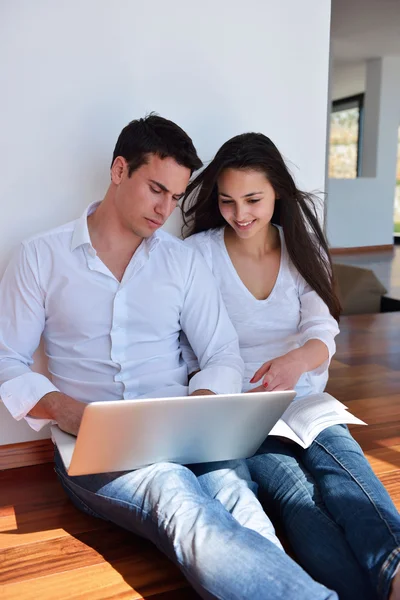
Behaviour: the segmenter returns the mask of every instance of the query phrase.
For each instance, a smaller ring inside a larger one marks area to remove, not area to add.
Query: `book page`
[[[322,431],[328,427],[335,425],[344,424],[353,424],[366,425],[366,423],[353,415],[347,411],[343,411],[324,420],[320,420],[318,423],[312,425],[308,431],[305,437],[304,441],[307,445],[308,448],[315,439]]]
[[[281,419],[279,419],[272,429],[268,435],[279,436],[284,437],[290,439],[295,442],[302,447],[306,448],[303,442],[289,426],[286,422]]]
[[[279,435],[291,439],[304,448],[308,447],[321,431],[333,425],[348,423],[365,425],[365,423],[347,411],[347,407],[333,397],[329,393],[325,393],[316,394],[294,400],[271,431],[270,435]],[[280,421],[284,421],[285,425],[282,425]]]

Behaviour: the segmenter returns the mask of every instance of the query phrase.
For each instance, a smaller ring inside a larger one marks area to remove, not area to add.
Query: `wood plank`
[[[378,449],[384,447],[390,447],[400,444],[400,422],[396,422],[392,423],[384,423],[377,425],[368,425],[367,427],[355,426],[350,426],[350,430],[353,436],[363,449],[364,452],[374,449]],[[367,418],[363,419],[368,423],[370,423]],[[356,413],[360,415],[361,410]]]
[[[373,369],[368,369],[368,366],[362,367],[353,367],[347,376],[336,376],[329,380],[326,391],[338,399],[342,402],[346,403],[351,400],[373,398],[378,398],[384,395],[396,395],[400,398],[399,389],[400,391],[400,371],[396,372],[385,369],[376,374]]]
[[[371,372],[376,368],[380,370],[381,366],[393,371],[398,371],[400,363],[400,352],[389,353],[387,349],[380,354],[364,354],[363,351],[358,353],[359,354],[354,353],[349,356],[343,358],[344,362],[343,367],[345,364],[349,367],[361,365],[369,366],[368,367]]]
[[[51,504],[38,509],[32,508],[29,503],[25,505],[0,507],[0,550],[24,546],[24,545],[59,538],[63,538],[80,533],[97,530],[104,530],[107,526],[107,522],[100,519],[96,519],[88,516],[75,508],[65,496],[64,501]]]
[[[394,250],[394,244],[387,244],[385,245],[366,246],[356,247],[338,247],[329,249],[331,255],[344,255],[363,254],[368,253],[383,252],[393,254]]]
[[[86,600],[134,600],[144,598],[141,594],[132,590],[131,586],[108,563],[104,562],[91,568],[86,567],[63,573],[43,578],[39,577],[30,581],[16,584],[2,585],[2,600],[36,600],[40,597],[40,600]]]
[[[147,595],[146,598],[153,600],[195,600],[201,598],[191,588],[187,587],[186,588],[176,589],[167,592],[159,593],[151,596]]]
[[[336,359],[336,357],[331,360],[330,368],[330,372],[336,372],[336,370],[344,369],[348,369],[349,367],[350,366]]]
[[[14,505],[25,504],[28,498],[32,505],[41,504],[48,500],[65,499],[65,494],[55,475],[53,463],[49,463],[40,465],[2,471],[0,473],[1,505]]]
[[[400,445],[396,446],[367,450],[365,454],[374,472],[379,476],[384,474],[398,471],[400,468]]]
[[[0,575],[0,585],[7,583],[14,583],[33,579],[39,571],[41,577],[98,564],[105,560],[111,564],[122,563],[127,560],[131,562],[133,566],[137,565],[142,577],[148,570],[148,566],[154,566],[156,562],[158,571],[170,566],[169,562],[161,553],[155,552],[154,546],[148,541],[133,535],[129,532],[109,524],[107,528],[77,534],[44,542],[32,543],[27,547],[21,546],[0,551],[0,561],[2,568]],[[172,568],[171,572],[175,572],[175,577],[182,578],[178,569]],[[20,568],[22,559],[24,567]]]
[[[376,252],[385,252],[393,254],[394,250],[394,244],[384,244],[379,246],[352,246],[349,248],[329,248],[329,252],[333,255],[342,254],[366,254],[369,252],[373,253]]]
[[[394,503],[397,509],[400,511],[400,471],[398,470],[394,472],[384,473],[379,475],[379,479],[385,487]]]
[[[63,538],[0,551],[0,563],[2,567],[0,574],[0,584],[5,592],[14,590],[15,584],[20,584],[21,598],[33,597],[29,591],[34,584],[39,572],[40,574],[41,588],[46,589],[48,580],[54,581],[54,576],[58,576],[52,597],[58,599],[70,597],[71,590],[69,584],[65,595],[60,586],[60,580],[64,580],[63,573],[72,573],[74,581],[77,570],[86,579],[94,568],[107,562],[114,570],[107,573],[110,580],[109,585],[116,585],[118,594],[120,576],[138,594],[131,597],[143,597],[178,587],[188,586],[179,570],[148,542],[110,524],[106,530],[88,532]],[[81,580],[81,589],[87,586]]]
[[[176,580],[171,577],[171,567],[168,563],[168,582],[165,578],[159,584],[160,573],[152,568],[146,575],[149,581],[144,582],[143,573],[138,577],[137,590],[132,584],[130,572],[131,566],[130,562],[126,564],[123,573],[118,572],[122,565],[118,565],[118,570],[105,561],[94,566],[81,568],[44,577],[38,577],[28,581],[3,585],[1,589],[1,600],[38,600],[55,600],[100,600],[134,600],[138,599],[153,600],[196,600],[200,598],[182,577]],[[129,572],[128,579],[124,574],[125,570]]]
[[[368,338],[372,341],[377,338],[382,340],[386,336],[390,339],[396,336],[396,327],[398,327],[400,320],[400,312],[392,312],[390,313],[378,313],[358,315],[351,315],[340,318],[340,327],[341,333],[336,339],[338,343],[338,348],[339,354],[336,354],[336,359],[341,360],[340,356],[344,347],[348,344],[349,340],[356,340],[364,337]],[[372,343],[368,351],[372,354],[374,353],[374,348]],[[366,349],[359,348],[361,351]]]
[[[400,394],[388,394],[369,398],[355,399],[351,400],[351,410],[359,415],[363,415],[359,418],[365,419],[369,425],[388,424],[398,422],[400,422]]]
[[[193,600],[198,598],[194,591],[190,590],[187,583],[183,580],[179,583],[171,581],[163,583],[161,587],[158,583],[159,573],[153,570],[147,575],[151,577],[151,583],[145,586],[139,591],[132,586],[116,568],[106,562],[90,567],[82,567],[74,570],[45,577],[39,577],[27,582],[2,585],[2,600],[38,600],[87,600],[126,600],[168,598],[173,599],[177,597]],[[185,594],[174,595],[182,587],[188,588]],[[126,564],[126,570],[130,569],[130,564]],[[172,591],[171,595],[165,593]]]
[[[54,446],[50,439],[46,439],[42,440],[36,440],[20,443],[0,446],[0,470],[11,469],[38,464],[49,463],[53,461],[54,450]]]
[[[157,585],[157,572],[151,571],[149,575],[152,581],[151,585],[140,587],[140,591],[136,590],[132,586],[116,568],[106,562],[90,567],[85,567],[45,577],[39,577],[29,581],[3,585],[1,589],[1,600],[38,600],[88,600],[134,600],[139,599],[150,600],[196,600],[200,598],[184,579],[177,581],[163,582],[162,586]],[[130,563],[125,567],[130,570]]]

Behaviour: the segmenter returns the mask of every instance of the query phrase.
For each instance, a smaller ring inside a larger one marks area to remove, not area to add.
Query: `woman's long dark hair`
[[[327,243],[318,221],[316,206],[317,198],[311,194],[299,191],[279,151],[270,139],[260,133],[245,133],[232,138],[223,145],[209,164],[188,186],[182,203],[185,237],[203,231],[224,226],[226,222],[219,211],[217,181],[222,171],[228,168],[234,169],[255,170],[263,172],[275,191],[276,199],[272,223],[282,226],[286,244],[291,261],[305,280],[316,292],[327,305],[332,316],[338,321],[341,309],[340,303],[334,291],[332,264]]]

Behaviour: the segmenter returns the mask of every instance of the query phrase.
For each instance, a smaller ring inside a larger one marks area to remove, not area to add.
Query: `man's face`
[[[117,157],[114,162],[111,173],[113,183],[117,186],[115,196],[115,208],[122,226],[141,238],[148,238],[156,230],[163,225],[177,205],[186,190],[191,174],[190,169],[180,165],[172,158],[162,159],[152,153],[148,158],[148,162],[140,167],[128,178],[128,165],[123,158]]]

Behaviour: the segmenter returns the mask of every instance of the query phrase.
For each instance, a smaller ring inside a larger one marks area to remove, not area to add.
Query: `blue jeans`
[[[322,432],[308,449],[304,450],[298,446],[273,437],[267,438],[256,455],[247,461],[252,478],[258,483],[260,500],[269,514],[274,514],[281,519],[287,536],[301,565],[317,580],[337,591],[341,600],[388,598],[392,577],[400,559],[400,516],[384,487],[374,474],[361,449],[346,426],[338,425],[329,428]]]
[[[271,541],[255,531],[242,525],[220,501],[207,493],[200,480],[212,490],[222,489],[217,482],[221,475],[216,465],[210,467],[209,472],[203,465],[197,479],[192,470],[180,465],[168,463],[159,463],[136,471],[73,477],[68,477],[57,450],[54,458],[56,471],[67,494],[77,507],[87,513],[110,521],[134,533],[150,540],[177,565],[200,596],[206,599],[247,600],[251,598],[259,600],[310,600],[337,600],[337,595],[315,581]],[[236,471],[228,468],[225,475],[230,482]]]

